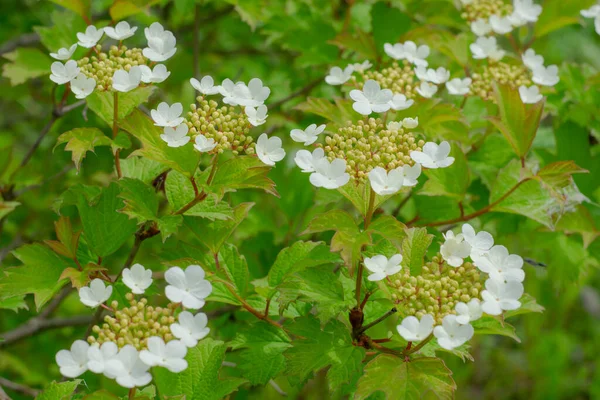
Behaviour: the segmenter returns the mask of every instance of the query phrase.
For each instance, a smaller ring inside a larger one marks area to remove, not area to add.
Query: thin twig
[[[360,329],[358,330],[357,335],[359,335],[365,332],[365,331],[378,324],[397,312],[397,309],[394,307],[383,315],[377,319],[370,323],[364,326]]]
[[[86,315],[81,315],[79,316],[64,318],[54,318],[48,319],[35,317],[35,318],[29,320],[26,324],[22,325],[14,330],[1,335],[3,339],[0,343],[0,348],[8,345],[46,330],[70,326],[87,325],[92,321],[92,316]]]
[[[3,43],[0,47],[0,55],[10,52],[20,47],[27,47],[35,45],[40,42],[40,36],[36,33],[26,33],[14,38],[9,40]]]
[[[297,97],[308,93],[315,87],[324,80],[324,76],[314,80],[304,87],[292,93],[284,98],[272,103],[267,107],[270,111],[279,107],[285,103]]]
[[[25,395],[34,397],[38,395],[41,391],[18,383],[13,382],[3,377],[0,377],[0,385],[14,391],[21,393]],[[10,399],[5,393],[6,399]],[[2,394],[2,391],[0,391],[0,394]]]

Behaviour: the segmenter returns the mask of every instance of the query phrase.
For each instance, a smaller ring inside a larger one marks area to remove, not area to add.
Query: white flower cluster
[[[188,365],[185,359],[188,348],[196,346],[199,340],[207,336],[210,330],[207,326],[207,316],[203,313],[193,314],[188,311],[180,311],[177,322],[170,325],[170,333],[177,339],[166,342],[162,337],[152,336],[147,338],[145,349],[139,351],[130,343],[119,348],[116,341],[107,341],[101,344],[95,343],[91,345],[82,340],[75,341],[69,350],[60,350],[55,356],[62,375],[69,378],[76,378],[88,370],[115,380],[120,385],[127,388],[140,387],[149,384],[152,378],[149,371],[151,367],[162,367],[176,373],[185,370]],[[184,270],[178,267],[172,267],[164,274],[168,285],[165,290],[166,297],[173,303],[179,303],[184,307],[190,309],[199,309],[203,307],[206,299],[212,291],[212,285],[205,278],[204,270],[199,265],[190,265]],[[123,270],[122,281],[135,294],[142,294],[152,283],[152,271],[137,264]],[[107,301],[112,292],[112,286],[107,286],[99,279],[94,279],[88,287],[80,288],[79,295],[82,303],[90,307],[97,307]]]
[[[92,25],[88,26],[85,31],[77,33],[78,43],[74,44],[68,48],[61,48],[55,53],[50,53],[51,57],[58,60],[51,65],[51,71],[50,80],[60,85],[69,83],[71,90],[79,100],[90,95],[96,87],[96,80],[85,76],[80,70],[76,61],[71,59],[78,45],[89,49],[92,53],[104,34],[111,38],[120,42],[135,35],[137,27],[131,27],[126,21],[121,21],[114,27],[107,27],[99,29]],[[128,92],[136,88],[142,83],[160,83],[167,79],[170,73],[164,65],[158,64],[152,69],[147,65],[132,66],[128,71],[121,69],[115,71],[112,77],[112,89],[119,92]],[[172,32],[165,30],[160,23],[156,22],[144,30],[148,47],[144,48],[142,52],[145,57],[153,62],[164,62],[173,56],[176,51],[176,39]]]
[[[533,0],[514,0],[513,5],[513,12],[509,15],[491,15],[488,19],[480,18],[471,23],[471,29],[474,34],[478,36],[484,36],[494,34],[504,35],[509,33],[516,27],[524,26],[529,23],[533,23],[537,21],[542,11],[542,6],[534,3]],[[462,0],[463,5],[471,4],[473,0]]]
[[[523,260],[519,255],[510,254],[505,246],[495,245],[492,235],[484,231],[476,232],[471,225],[465,223],[462,227],[462,233],[456,235],[450,230],[444,236],[445,240],[440,249],[443,258],[451,267],[460,267],[463,263],[465,258],[470,257],[476,267],[482,272],[488,274],[488,278],[485,282],[485,289],[481,293],[482,300],[475,298],[471,299],[468,303],[460,302],[456,304],[455,309],[456,314],[449,314],[443,318],[441,326],[434,326],[434,317],[429,314],[424,315],[420,321],[414,316],[407,316],[397,328],[399,334],[407,341],[419,341],[423,340],[433,333],[441,347],[447,349],[453,349],[470,340],[474,333],[474,329],[470,322],[479,319],[484,313],[495,316],[502,314],[506,310],[516,310],[521,306],[520,299],[524,291],[523,283],[525,276],[523,269]],[[368,277],[371,280],[380,280],[401,270],[401,266],[390,266],[392,259],[399,264],[403,258],[399,255],[395,255],[390,261],[376,259],[378,264],[373,267],[373,259],[384,256],[377,256],[370,259],[365,258],[365,266],[375,274]],[[386,275],[387,270],[393,272]]]
[[[596,33],[600,35],[600,4],[592,5],[589,9],[581,10],[581,15],[585,18],[593,18],[594,20],[594,25]]]
[[[523,53],[522,60],[525,66],[532,71],[533,75],[532,81],[538,85],[551,87],[555,85],[559,82],[558,69],[557,65],[544,66],[544,59],[542,55],[537,55],[533,49],[529,49]],[[526,104],[533,104],[541,101],[543,97],[538,86],[534,85],[529,87],[523,86],[519,86],[519,93],[522,101]]]

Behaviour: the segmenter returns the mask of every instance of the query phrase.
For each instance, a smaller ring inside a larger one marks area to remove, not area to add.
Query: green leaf
[[[76,13],[85,20],[88,18],[91,5],[91,0],[49,0],[54,3],[66,8]]]
[[[147,221],[152,221],[158,219],[157,215],[159,204],[154,188],[137,179],[127,178],[123,178],[118,181],[121,191],[119,196],[124,202],[125,206],[119,211],[129,216],[129,218],[135,219],[139,223],[143,223]]]
[[[261,321],[252,325],[247,329],[237,332],[236,337],[229,344],[233,350],[237,350],[242,349],[240,356],[241,360],[238,364],[238,368],[242,371],[243,376],[249,380],[252,385],[266,385],[269,381],[277,376],[285,367],[285,358],[283,354],[285,350],[292,346],[291,341],[287,334],[281,329],[267,323]]]
[[[391,215],[382,215],[376,219],[371,224],[366,232],[369,234],[377,234],[390,242],[400,249],[403,242],[406,237],[406,226]]]
[[[76,33],[85,31],[87,25],[83,19],[78,15],[68,10],[54,10],[49,17],[53,25],[49,27],[43,26],[37,26],[32,29],[39,35],[41,42],[49,52],[55,52],[61,48],[68,48],[77,41]]]
[[[220,400],[235,391],[241,384],[245,383],[246,379],[235,378],[219,379],[219,371],[224,360],[226,348],[224,342],[206,338],[199,342],[195,348],[189,348],[186,357],[188,368],[180,373],[173,373],[164,368],[155,368],[153,372],[155,384],[161,397],[185,395],[186,400]]]
[[[155,86],[147,86],[143,87],[139,87],[129,92],[125,93],[108,91],[95,91],[86,98],[87,106],[112,128],[114,116],[114,94],[118,93],[118,119],[119,123],[124,122],[125,118],[137,108],[141,104],[146,102],[155,90]]]
[[[572,161],[558,161],[545,166],[541,169],[540,169],[536,175],[543,182],[554,189],[561,189],[572,183],[572,175],[578,173],[588,173],[589,171],[579,167]]]
[[[447,399],[453,399],[456,385],[451,376],[452,372],[447,368],[441,359],[433,358],[420,358],[405,362],[400,358],[386,354],[380,354],[364,366],[364,375],[360,378],[355,395],[356,400],[365,399],[377,392],[383,392],[388,400],[413,400],[426,398]]]
[[[360,114],[356,113],[352,108],[352,100],[335,99],[333,104],[328,99],[322,98],[308,97],[304,102],[296,106],[295,109],[307,113],[318,115],[334,123],[335,125],[328,128],[332,130],[340,127],[345,126],[350,122],[357,122],[360,118]]]
[[[259,189],[278,197],[274,182],[266,176],[271,168],[260,161],[257,157],[247,156],[237,156],[228,160],[217,166],[216,172],[210,186],[204,186],[205,190],[212,193],[216,193],[220,199],[226,192],[235,191],[239,189]]]
[[[129,17],[146,11],[149,6],[158,2],[158,0],[115,0],[109,9],[109,13],[113,21],[117,21],[122,20]]]
[[[83,400],[121,400],[120,396],[115,395],[104,389],[89,394],[84,397],[83,396]]]
[[[55,148],[60,145],[66,143],[65,150],[72,152],[72,158],[77,170],[79,170],[83,159],[88,151],[94,151],[95,146],[108,146],[112,144],[112,140],[108,137],[100,130],[96,128],[77,128],[59,135]]]
[[[77,379],[72,381],[60,382],[60,383],[53,381],[50,385],[45,388],[43,392],[36,396],[36,400],[57,400],[70,399],[74,393],[77,387],[83,380]]]
[[[4,218],[7,215],[15,210],[21,204],[20,202],[12,201],[0,201],[0,219]]]
[[[12,311],[17,312],[21,309],[30,310],[25,300],[25,295],[23,295],[5,298],[0,298],[0,309],[7,309]],[[0,282],[1,285],[1,279]]]
[[[409,16],[398,9],[390,6],[384,2],[376,2],[371,9],[372,25],[372,31],[375,44],[380,53],[383,53],[383,47],[386,42],[393,43],[400,41],[402,35],[409,31],[411,27],[411,20]]]
[[[220,266],[224,271],[227,276],[229,281],[233,284],[236,292],[242,297],[245,295],[249,281],[249,275],[248,266],[245,257],[239,254],[238,248],[231,244],[225,244],[219,251]]]
[[[513,326],[494,317],[486,315],[479,319],[471,323],[475,331],[475,334],[482,335],[500,335],[509,337],[520,343],[521,341],[517,335],[514,327]]]
[[[459,146],[453,145],[450,155],[455,158],[454,162],[449,168],[425,169],[425,175],[429,178],[419,192],[420,195],[439,196],[445,196],[453,198],[461,202],[464,198],[470,183],[470,176],[466,158]]]
[[[504,313],[504,318],[507,319],[514,316],[523,314],[532,313],[541,313],[545,311],[544,307],[538,304],[535,299],[529,294],[525,293],[520,299],[521,305],[518,309],[514,310],[506,311]]]
[[[594,4],[594,0],[563,1],[559,0],[546,0],[543,4],[543,10],[538,20],[534,25],[535,31],[533,37],[540,38],[550,33],[569,25],[575,24],[579,24],[581,19],[580,11],[588,8]]]
[[[154,160],[143,157],[133,157],[129,157],[121,160],[121,168],[123,177],[138,179],[147,184],[151,184],[157,177],[169,169],[168,167]]]
[[[372,35],[359,29],[357,29],[355,33],[347,32],[343,32],[338,35],[332,40],[329,42],[342,49],[354,51],[363,58],[369,60],[375,60],[378,56],[378,50]],[[318,111],[315,107],[313,110]]]
[[[427,233],[427,228],[410,228],[405,230],[407,236],[402,245],[402,251],[403,257],[402,264],[403,268],[407,268],[412,276],[416,276],[420,275],[424,261],[425,255],[433,239],[433,235]]]
[[[19,48],[12,52],[3,54],[3,57],[11,61],[4,64],[3,69],[2,76],[8,79],[13,87],[23,83],[30,79],[48,75],[50,74],[50,67],[53,61],[49,56],[34,48]]]

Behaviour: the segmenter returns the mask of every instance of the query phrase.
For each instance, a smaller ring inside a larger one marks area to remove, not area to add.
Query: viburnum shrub
[[[5,270],[0,277],[0,309],[10,299],[24,303],[25,295],[32,294],[40,316],[4,335],[6,345],[35,333],[65,298],[77,290],[79,302],[70,306],[96,310],[85,315],[84,330],[64,329],[70,344],[55,353],[55,364],[46,366],[54,378],[39,399],[201,399],[246,398],[257,387],[269,387],[252,398],[287,395],[297,398],[406,399],[453,398],[457,386],[445,361],[453,357],[478,364],[482,354],[471,350],[485,334],[518,338],[512,323],[544,310],[523,285],[537,279],[534,260],[514,253],[528,251],[528,244],[514,241],[501,218],[527,218],[530,235],[551,230],[582,233],[572,221],[586,220],[581,208],[589,199],[581,193],[572,175],[587,172],[572,161],[556,160],[542,122],[557,120],[574,95],[562,86],[565,66],[547,65],[535,46],[545,8],[531,0],[459,0],[447,5],[456,17],[442,35],[404,29],[406,14],[379,1],[384,12],[373,13],[372,33],[348,28],[359,2],[348,1],[348,15],[326,46],[337,46],[336,66],[321,64],[322,76],[299,92],[277,94],[280,100],[269,104],[271,73],[241,81],[242,72],[217,84],[212,75],[194,75],[189,65],[170,65],[170,59],[183,47],[173,32],[157,21],[144,28],[113,18],[110,24],[90,24],[72,38],[74,45],[53,49],[50,69],[44,72],[52,83],[52,124],[66,113],[84,104],[101,128],[84,119],[81,126],[62,126],[54,151],[63,145],[81,176],[86,174],[88,152],[104,146],[110,148],[112,174],[97,175],[93,184],[75,183],[53,201],[55,238],[18,247],[12,253],[22,264]],[[157,88],[176,70],[190,71],[181,82],[180,103]],[[17,208],[15,186],[2,187],[6,208]],[[595,18],[595,29],[600,33],[600,5],[580,11],[583,18]],[[285,101],[302,98],[290,115],[276,111]],[[290,214],[300,209],[298,220],[280,222],[277,204]],[[273,245],[251,253],[258,240],[273,240]],[[305,94],[321,83],[320,98]],[[392,27],[392,33],[382,33],[380,23]],[[275,43],[281,36],[265,26]],[[319,395],[306,391],[319,382]],[[253,14],[241,13],[254,26]],[[129,48],[125,41],[147,45]],[[581,115],[570,106],[571,119]],[[253,226],[240,232],[240,224]]]

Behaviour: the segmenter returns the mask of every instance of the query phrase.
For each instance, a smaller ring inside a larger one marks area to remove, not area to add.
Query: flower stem
[[[397,312],[397,309],[394,307],[379,318],[368,324],[359,329],[358,334],[360,334],[364,332],[374,326],[380,323],[389,317]]]
[[[361,291],[363,271],[364,267],[362,259],[359,263],[358,268],[356,282],[356,287],[355,291],[356,295],[357,305],[361,310],[364,305],[365,304],[361,304]],[[372,216],[374,212],[374,206],[376,194],[371,188],[370,190],[369,203],[365,217],[364,224],[364,229],[367,230],[371,222]]]
[[[116,137],[118,132],[118,92],[114,90],[114,99],[113,104],[114,102],[113,113],[113,128],[112,126],[113,141]],[[120,149],[116,149],[114,154],[115,160],[115,166],[117,174],[119,180],[122,176],[120,161]]]
[[[128,399],[130,400],[134,399],[136,391],[136,388],[134,387],[129,390]]]
[[[408,355],[412,354],[418,351],[423,347],[434,337],[433,333],[432,333],[422,341],[416,346],[411,348],[410,346],[406,346],[408,347],[403,351],[403,355],[407,356]]]
[[[197,204],[205,200],[208,194],[203,190],[198,194],[187,204],[180,209],[173,213],[176,215],[179,215],[184,213],[193,207]],[[207,179],[207,187],[211,184],[216,172],[218,161],[218,153],[213,156],[211,170]],[[194,177],[191,177],[193,187],[194,185],[194,189],[197,193],[198,189],[195,184]]]

